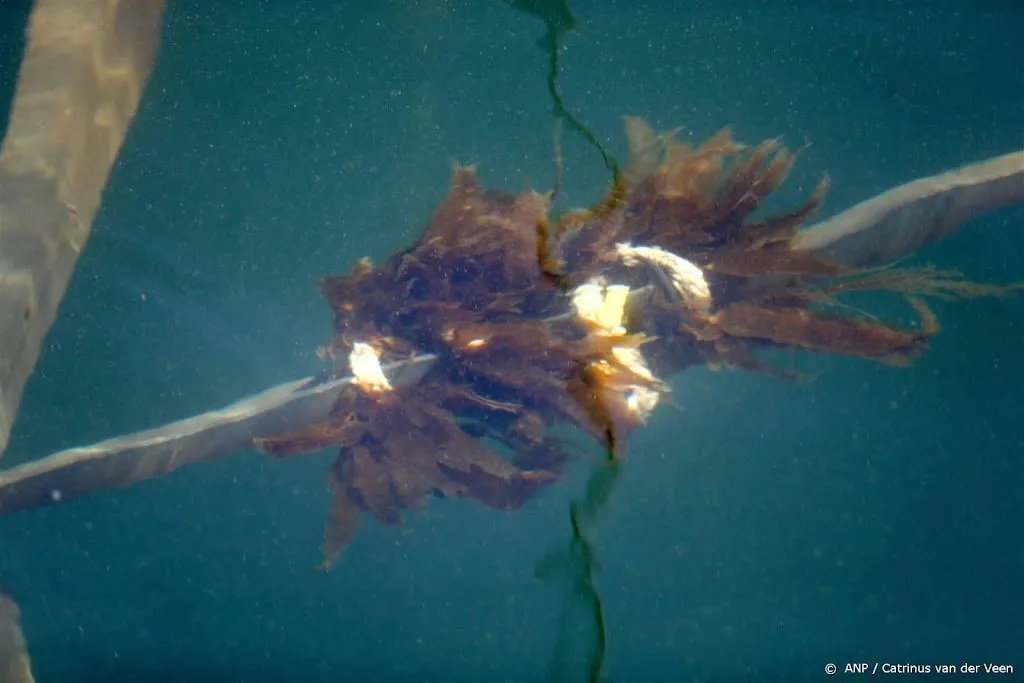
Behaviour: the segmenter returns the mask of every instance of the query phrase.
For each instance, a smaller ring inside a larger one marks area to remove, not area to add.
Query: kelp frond
[[[1024,287],[1024,282],[1007,285],[994,285],[978,283],[966,280],[960,271],[953,269],[940,269],[930,264],[925,266],[905,268],[884,267],[862,271],[853,275],[838,278],[816,285],[816,290],[830,297],[854,291],[889,291],[906,295],[946,300],[970,299],[984,297],[1004,297],[1011,296]]]

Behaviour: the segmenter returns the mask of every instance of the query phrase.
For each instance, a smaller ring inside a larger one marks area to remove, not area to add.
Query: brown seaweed
[[[514,510],[560,477],[575,445],[557,436],[568,428],[600,440],[615,450],[669,391],[661,379],[696,364],[732,367],[793,378],[795,374],[768,367],[757,357],[760,348],[789,348],[905,364],[924,351],[940,325],[923,298],[1005,294],[1008,290],[963,282],[957,274],[929,269],[863,271],[842,266],[812,252],[790,249],[790,241],[824,203],[828,179],[799,207],[778,216],[753,219],[763,202],[784,183],[798,155],[772,139],[752,148],[736,143],[727,129],[696,148],[678,141],[674,133],[657,135],[641,118],[626,118],[632,159],[600,202],[588,209],[551,217],[551,196],[529,191],[517,195],[481,188],[473,168],[457,168],[448,194],[417,241],[377,266],[361,260],[348,275],[324,277],[320,286],[335,314],[334,335],[325,355],[340,359],[336,374],[350,372],[344,357],[356,351],[390,362],[422,351],[439,357],[420,385],[399,389],[358,384],[339,398],[330,420],[300,433],[259,441],[261,449],[281,457],[336,446],[341,452],[330,472],[334,498],[324,545],[324,567],[329,566],[350,542],[364,512],[386,526],[401,523],[401,513],[439,495],[469,498],[499,509]],[[912,330],[852,311],[838,301],[846,292],[868,290],[893,292],[908,298],[921,316],[921,327]],[[621,310],[624,289],[654,287],[641,311]]]

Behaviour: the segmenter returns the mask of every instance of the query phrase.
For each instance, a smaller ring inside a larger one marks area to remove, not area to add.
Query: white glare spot
[[[354,377],[354,383],[365,390],[372,392],[391,391],[392,386],[383,372],[376,350],[368,344],[360,342],[354,345],[349,357],[349,364]]]

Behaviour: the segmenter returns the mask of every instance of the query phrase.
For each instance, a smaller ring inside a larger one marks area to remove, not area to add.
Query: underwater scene
[[[1013,0],[922,2],[413,0],[214,3],[191,0],[14,0],[0,4],[0,644],[0,683],[218,681],[249,682],[819,681],[873,675],[952,680],[1013,680],[1024,672],[1024,430],[1024,90],[1023,5]]]

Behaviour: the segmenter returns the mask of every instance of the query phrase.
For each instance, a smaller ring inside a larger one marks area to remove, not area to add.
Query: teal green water
[[[412,240],[446,190],[450,162],[478,163],[483,181],[511,190],[552,185],[551,120],[539,23],[494,2],[262,2],[239,6],[172,0],[159,63],[24,405],[5,465],[211,409],[270,385],[321,370],[313,350],[330,336],[330,314],[315,288],[319,275],[347,270],[364,254],[380,259]],[[817,378],[807,387],[744,374],[690,372],[673,383],[678,410],[665,407],[633,442],[622,481],[600,523],[596,540],[610,628],[608,681],[820,681],[826,662],[1005,663],[1024,671],[1022,551],[1024,298],[938,304],[945,328],[929,354],[908,370],[844,359],[781,356]],[[534,563],[566,532],[566,513],[586,471],[512,515],[461,502],[437,501],[399,532],[366,525],[339,567],[327,575],[313,573],[326,510],[328,454],[278,464],[251,453],[136,487],[0,520],[0,580],[17,595],[39,681],[544,681],[557,632],[561,595],[533,577]],[[624,152],[621,115],[644,115],[660,128],[682,126],[700,140],[727,124],[748,143],[781,134],[794,147],[811,141],[784,194],[798,199],[827,171],[833,179],[829,215],[900,182],[1024,147],[1024,77],[1018,33],[1024,10],[1017,2],[890,2],[882,10],[845,2],[787,3],[731,2],[612,2],[574,7],[581,31],[567,39],[561,83],[567,102],[619,156]],[[1024,209],[987,217],[919,257],[983,281],[1024,280]],[[586,205],[604,188],[608,172],[592,149],[574,138],[566,144],[567,203]],[[6,2],[0,10],[0,93],[10,98],[26,11]]]

